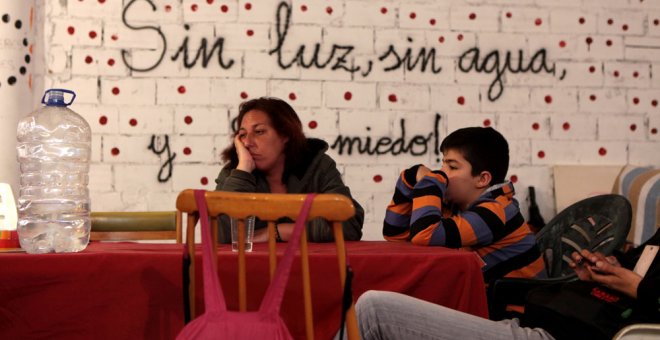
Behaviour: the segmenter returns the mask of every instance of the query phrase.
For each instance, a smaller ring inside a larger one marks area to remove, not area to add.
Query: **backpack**
[[[205,199],[205,190],[195,190],[195,197],[199,211],[202,230],[202,243],[203,275],[205,312],[184,327],[177,337],[178,340],[197,339],[264,339],[283,340],[293,339],[280,314],[280,309],[286,286],[295,254],[299,247],[301,235],[315,195],[311,194],[307,195],[282,259],[277,268],[274,276],[257,311],[244,312],[228,311],[226,305],[217,273],[217,268],[213,258],[212,240],[208,218],[208,212]]]

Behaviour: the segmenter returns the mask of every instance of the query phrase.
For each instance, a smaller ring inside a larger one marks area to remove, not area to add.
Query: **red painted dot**
[[[308,127],[311,129],[313,129],[317,128],[318,124],[316,121],[311,121],[308,123]]]
[[[622,29],[623,31],[627,31],[628,30],[628,26],[629,25],[626,24],[622,25]]]
[[[115,64],[115,60],[113,58],[109,58],[111,59],[108,59],[107,63],[109,66],[113,66]]]
[[[245,92],[241,92],[240,95],[241,98],[244,99],[248,98],[248,94]]]
[[[388,11],[389,10],[385,7],[381,7],[380,11],[382,14],[386,14]]]
[[[436,23],[436,19],[433,19],[433,18],[429,20],[429,24],[432,26],[434,26]]]
[[[512,17],[512,13],[511,12],[507,12],[506,15],[507,18],[511,18]]]
[[[104,4],[105,2],[105,0],[98,0],[98,1],[100,4]]]
[[[118,40],[118,36],[115,34],[114,33],[111,37],[111,38],[113,41],[117,41]]]
[[[93,62],[93,58],[92,57],[88,55],[88,56],[85,57],[85,63],[89,64]]]
[[[108,118],[105,116],[101,116],[99,119],[99,124],[102,125],[106,125],[108,121]]]
[[[111,149],[111,153],[114,157],[115,156],[119,155],[120,151],[117,147],[115,147]]]
[[[333,13],[333,8],[329,6],[327,7],[326,8],[326,13],[330,15]]]
[[[290,92],[292,93],[289,93],[288,98],[293,101],[297,99],[297,97],[295,93],[294,92]]]
[[[67,31],[69,35],[73,35],[75,32],[75,28],[73,26],[69,26],[67,29]]]
[[[593,95],[593,94],[589,96],[589,98],[591,101],[595,101],[597,99],[596,95]]]
[[[415,19],[416,17],[416,13],[412,12],[409,14],[409,18],[411,19]]]
[[[209,182],[207,177],[203,177],[200,179],[200,183],[203,185],[207,185],[208,183]]]
[[[535,24],[536,26],[540,26],[542,24],[542,20],[541,18],[537,18],[536,20],[535,18]]]
[[[90,31],[88,34],[88,36],[92,39],[96,38],[97,37],[97,33],[94,31]]]
[[[606,39],[606,45],[608,46],[612,46],[612,42],[609,38],[607,41]]]
[[[619,77],[619,71],[615,70],[613,73],[614,78],[615,77]]]
[[[462,41],[464,37],[462,34],[458,34],[457,36],[457,40],[460,41]]]
[[[535,130],[539,130],[540,126],[540,124],[535,122],[535,123],[532,124],[532,129]]]
[[[660,20],[658,19],[654,19],[653,22],[654,25],[656,26],[660,25]]]
[[[112,88],[112,92],[114,95],[118,95],[120,93],[120,89],[118,87],[114,87]]]
[[[559,42],[559,46],[562,48],[564,48],[566,46],[566,42],[562,40],[562,41]]]
[[[638,105],[640,101],[641,100],[637,97],[634,97],[633,100],[633,104]]]
[[[610,25],[614,24],[613,23],[613,18],[612,20],[611,18],[607,20],[607,24]]]
[[[636,131],[637,127],[636,124],[631,124],[629,128],[630,128],[631,131]]]
[[[222,5],[220,8],[223,13],[227,13],[228,11],[228,6],[226,5]]]
[[[300,10],[303,12],[307,11],[307,9],[308,9],[306,5],[301,5]]]
[[[491,125],[491,120],[489,119],[485,119],[483,122],[483,126],[488,127]]]
[[[457,99],[457,103],[460,105],[464,105],[465,103],[465,98],[463,96],[459,96]]]
[[[475,20],[476,18],[476,14],[474,13],[470,13],[469,15],[469,19],[471,20]]]
[[[588,45],[592,44],[593,43],[593,39],[591,37],[587,37],[585,40]]]
[[[132,118],[129,120],[129,124],[132,126],[136,126],[138,123],[136,119]]]
[[[651,130],[651,134],[657,134],[658,131],[657,128],[652,128]]]
[[[197,4],[193,4],[192,6],[191,4],[191,9],[193,12],[197,11],[198,7],[198,6]]]
[[[567,130],[566,131],[570,129],[570,123],[566,122],[564,122],[562,126],[563,130]]]
[[[592,73],[594,73],[596,70],[595,66],[590,66],[589,68],[589,72]]]
[[[599,155],[604,156],[607,154],[607,150],[603,147],[599,148],[599,152],[598,150]]]
[[[184,120],[185,124],[189,125],[193,122],[193,118],[190,116],[188,115],[184,117]]]
[[[580,25],[581,24],[584,24],[586,20],[582,17],[580,17],[578,21]]]
[[[245,9],[247,10],[251,10],[252,6],[251,3],[246,3],[244,6]]]
[[[212,3],[213,5],[214,0],[207,0],[207,4],[211,5]]]
[[[252,29],[248,29],[246,32],[247,36],[252,36],[254,35],[254,31]]]
[[[397,96],[395,94],[391,94],[388,96],[388,100],[391,102],[397,102],[398,100]]]
[[[380,183],[383,179],[381,175],[376,175],[374,176],[373,177],[373,181],[376,183]]]
[[[658,103],[658,101],[654,99],[655,100],[652,100],[651,104],[653,107],[657,107]]]
[[[352,93],[348,91],[344,93],[344,98],[346,101],[350,101],[352,98]]]
[[[518,179],[517,175],[511,175],[510,180],[512,183],[516,183],[518,180]]]
[[[552,100],[552,96],[548,95],[546,95],[544,99],[547,104],[551,104],[553,99]]]
[[[633,73],[633,77],[636,78],[640,77],[639,76],[639,72],[638,71],[634,71]]]
[[[186,146],[183,150],[184,155],[190,155],[191,153],[191,148],[187,147]]]
[[[440,36],[438,39],[439,43],[444,43],[445,39],[444,36]]]
[[[165,7],[165,11],[167,12],[171,12],[172,8],[171,5],[166,5]]]
[[[182,85],[177,88],[177,92],[181,94],[185,94],[186,92],[186,87]]]
[[[544,158],[545,156],[545,152],[541,150],[541,152],[540,150],[537,154],[538,158]]]

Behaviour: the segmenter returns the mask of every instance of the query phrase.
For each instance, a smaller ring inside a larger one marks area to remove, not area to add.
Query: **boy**
[[[517,201],[513,199],[514,191],[512,183],[504,180],[508,170],[509,156],[508,143],[500,133],[491,128],[470,127],[457,130],[446,137],[440,147],[443,157],[441,169],[432,171],[423,165],[417,165],[403,171],[397,182],[393,198],[387,209],[383,230],[384,238],[389,241],[408,241],[420,245],[465,248],[475,251],[485,262],[483,269],[484,278],[487,283],[502,277],[517,277],[536,278],[545,277],[544,263],[535,239],[519,210]]]

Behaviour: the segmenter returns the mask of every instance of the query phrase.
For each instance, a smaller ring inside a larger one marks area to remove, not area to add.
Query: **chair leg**
[[[343,293],[346,283],[346,267],[347,269],[346,250],[343,235],[342,222],[333,222],[333,228],[335,241],[338,261],[341,286]],[[360,338],[356,315],[355,312],[354,302],[352,302],[350,307],[347,312],[346,319],[346,327],[349,340],[355,340]]]

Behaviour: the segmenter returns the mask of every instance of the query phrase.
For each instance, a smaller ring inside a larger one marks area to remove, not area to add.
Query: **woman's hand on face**
[[[251,173],[255,168],[255,163],[251,155],[248,150],[240,139],[240,134],[237,134],[234,138],[234,146],[235,146],[238,158],[238,162],[237,169]]]

